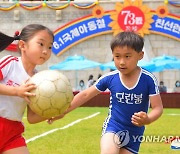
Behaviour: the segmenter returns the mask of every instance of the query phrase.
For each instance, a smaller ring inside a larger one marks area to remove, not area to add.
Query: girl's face
[[[113,51],[113,56],[115,65],[120,72],[124,75],[127,75],[132,73],[137,67],[137,65],[138,61],[142,59],[143,58],[143,54],[144,54],[142,51],[138,53],[139,52],[137,52],[131,48],[129,48],[125,46],[126,47],[115,47]]]
[[[40,65],[44,63],[50,58],[52,50],[53,39],[51,35],[45,30],[44,30],[37,32],[29,41],[25,42],[24,41],[20,42],[20,50],[21,48],[22,57],[27,61],[33,65]],[[22,45],[23,47],[22,49],[21,47]]]

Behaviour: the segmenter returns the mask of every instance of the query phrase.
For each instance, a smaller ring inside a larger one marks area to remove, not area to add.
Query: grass
[[[35,136],[56,128],[61,128],[78,119],[84,118],[95,113],[99,112],[101,113],[96,116],[87,120],[83,120],[66,129],[62,129],[37,139],[33,141],[28,143],[28,148],[31,154],[91,154],[100,154],[100,145],[99,143],[101,134],[101,130],[103,122],[106,116],[107,116],[108,108],[99,107],[82,107],[73,111],[67,115],[62,119],[55,122],[51,125],[47,124],[46,122],[42,122],[37,124],[28,124],[26,119],[23,120],[26,128],[25,134],[24,135],[27,140]],[[168,114],[180,114],[180,109],[164,109],[164,112],[162,116],[159,120],[155,122],[150,125],[146,126],[145,135],[164,136],[180,136],[180,123],[178,123],[180,115],[172,116]],[[164,154],[179,153],[179,151],[171,150],[169,144],[162,142],[158,143],[142,142],[140,149],[140,154],[155,154],[159,153]]]
[[[143,135],[152,135],[164,137],[164,136],[168,137],[169,136],[180,136],[180,123],[178,122],[180,117],[180,109],[164,109],[164,112],[161,118],[156,121],[150,125],[146,126],[145,134]],[[146,143],[144,142],[141,144],[140,153],[155,154],[155,153],[168,154],[174,154],[179,153],[179,151],[171,150],[170,146],[171,145],[164,142],[160,143],[154,142],[156,143]],[[173,116],[172,115],[169,114],[178,114]]]

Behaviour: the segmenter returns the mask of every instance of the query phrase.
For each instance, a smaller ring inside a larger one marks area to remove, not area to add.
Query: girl
[[[7,36],[4,34],[0,33],[0,51],[6,48],[9,44],[15,40],[19,40],[18,43],[18,47],[21,53],[21,57],[14,57],[9,55],[4,57],[0,59],[0,153],[5,154],[29,154],[28,150],[26,146],[25,140],[22,135],[24,131],[24,127],[22,123],[22,117],[26,107],[27,106],[27,119],[29,123],[36,123],[45,120],[45,119],[35,114],[27,105],[24,101],[24,98],[28,102],[30,102],[28,98],[29,96],[33,96],[34,94],[28,92],[37,87],[32,83],[25,83],[30,77],[34,75],[36,65],[41,65],[49,59],[51,55],[51,50],[53,42],[54,37],[53,32],[46,27],[42,25],[36,24],[32,24],[23,28],[19,36],[11,37]]]

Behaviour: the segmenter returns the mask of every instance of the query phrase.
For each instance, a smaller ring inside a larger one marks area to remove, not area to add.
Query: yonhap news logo
[[[131,138],[131,142],[135,142],[134,143],[138,142],[155,143],[170,143],[170,145],[171,149],[176,150],[180,150],[180,136],[174,136],[168,135],[170,136],[163,135],[165,136],[161,135],[132,135]],[[117,132],[114,136],[114,142],[118,148],[120,148],[127,145],[130,141],[130,134],[128,130],[125,130]]]
[[[130,131],[125,130],[117,132],[114,136],[114,140],[115,144],[119,147],[117,148],[120,148],[128,144],[130,140],[129,132]]]

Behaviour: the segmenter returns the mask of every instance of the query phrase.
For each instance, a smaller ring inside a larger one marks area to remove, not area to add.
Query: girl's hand
[[[134,113],[134,115],[132,115],[131,122],[135,125],[139,127],[143,126],[147,124],[150,124],[150,120],[146,112],[141,111],[137,113]]]
[[[35,94],[33,93],[28,92],[36,88],[36,85],[33,83],[27,83],[27,82],[23,84],[18,87],[16,87],[16,92],[17,96],[24,98],[27,103],[30,103],[30,101],[28,97],[31,96],[35,96]]]

